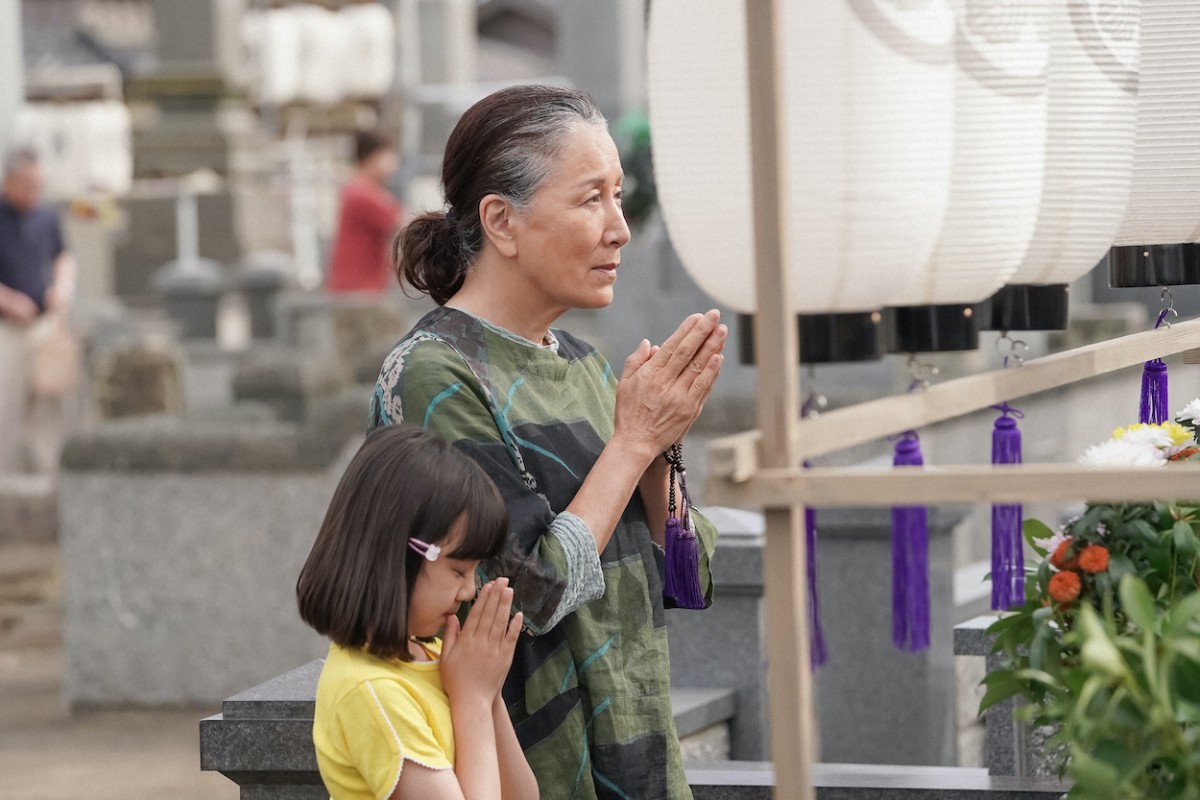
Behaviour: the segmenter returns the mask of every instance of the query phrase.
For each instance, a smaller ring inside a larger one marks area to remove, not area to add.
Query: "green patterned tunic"
[[[426,315],[386,358],[371,402],[370,427],[407,421],[440,433],[481,464],[499,487],[510,513],[510,535],[504,554],[484,567],[489,574],[509,576],[526,623],[504,693],[519,739],[538,780],[543,800],[560,798],[689,799],[669,699],[669,663],[662,588],[662,550],[651,542],[641,499],[635,492],[603,553],[597,554],[592,534],[580,519],[565,511],[613,431],[616,378],[606,360],[588,344],[562,331],[552,331],[549,345],[541,346],[456,309],[439,308]],[[712,596],[710,562],[717,531],[697,513],[693,515],[701,545],[701,585],[708,603]]]

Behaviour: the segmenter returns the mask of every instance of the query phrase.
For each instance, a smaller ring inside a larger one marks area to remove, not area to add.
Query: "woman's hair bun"
[[[406,283],[421,292],[428,294],[438,305],[442,305],[461,288],[466,272],[458,242],[459,236],[453,219],[446,212],[436,211],[418,216],[396,235],[391,249],[391,262],[402,285]]]

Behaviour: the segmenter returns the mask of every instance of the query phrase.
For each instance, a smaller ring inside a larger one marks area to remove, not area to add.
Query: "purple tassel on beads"
[[[681,447],[677,444],[669,452],[668,459],[671,465],[668,519],[666,524],[664,541],[665,559],[663,595],[672,599],[679,608],[698,610],[706,607],[699,581],[699,549],[697,536],[691,524],[690,515],[691,506],[686,483],[686,472],[683,467]],[[678,483],[681,502],[677,513],[675,499],[675,488]]]
[[[1168,420],[1167,406],[1168,400],[1168,376],[1166,364],[1160,358],[1145,362],[1142,379],[1139,415],[1139,422],[1146,424],[1160,424]]]
[[[805,507],[806,548],[807,552],[807,573],[810,632],[810,664],[813,671],[824,665],[829,658],[820,619],[817,579],[817,544],[816,513],[813,507]]]
[[[899,648],[915,653],[929,647],[930,608],[928,574],[928,547],[927,512],[925,506],[902,506],[892,508],[893,614],[893,642]],[[917,434],[908,430],[896,443],[893,465],[898,466],[922,466],[923,459]]]
[[[1024,602],[1024,563],[1022,534],[1023,508],[1020,504],[992,505],[992,588],[991,609],[1005,610]],[[992,464],[1018,464],[1022,463],[1021,436],[1015,417],[1022,416],[1020,412],[1005,404],[996,407],[1002,414],[995,420],[992,441]]]
[[[699,558],[697,537],[686,520],[682,521],[675,517],[671,517],[666,525],[665,554],[666,565],[664,587],[664,595],[671,597],[679,608],[699,610],[705,608],[705,601],[699,585]]]

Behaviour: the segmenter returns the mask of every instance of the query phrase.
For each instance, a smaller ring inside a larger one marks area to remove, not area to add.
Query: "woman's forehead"
[[[546,181],[565,188],[576,188],[599,183],[622,180],[623,174],[616,146],[608,131],[600,125],[583,124],[566,134],[557,155],[555,167]]]

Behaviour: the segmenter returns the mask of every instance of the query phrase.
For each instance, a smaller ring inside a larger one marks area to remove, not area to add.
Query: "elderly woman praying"
[[[710,523],[687,507],[676,447],[698,416],[720,372],[727,332],[716,310],[690,315],[660,347],[643,340],[617,374],[591,345],[551,325],[570,308],[603,308],[612,303],[624,246],[631,238],[621,207],[623,174],[616,147],[593,100],[578,91],[540,86],[519,86],[498,91],[475,104],[459,120],[446,145],[441,176],[448,210],[421,215],[397,235],[392,256],[401,282],[430,295],[439,307],[420,320],[385,359],[370,407],[372,427],[407,421],[437,432],[481,464],[499,488],[509,514],[509,534],[501,556],[480,566],[488,577],[508,577],[525,624],[502,696],[544,798],[689,798],[669,698],[669,663],[664,607],[708,605],[713,595],[710,564],[717,533]],[[691,539],[691,603],[664,591],[664,547],[669,519],[675,533]]]

